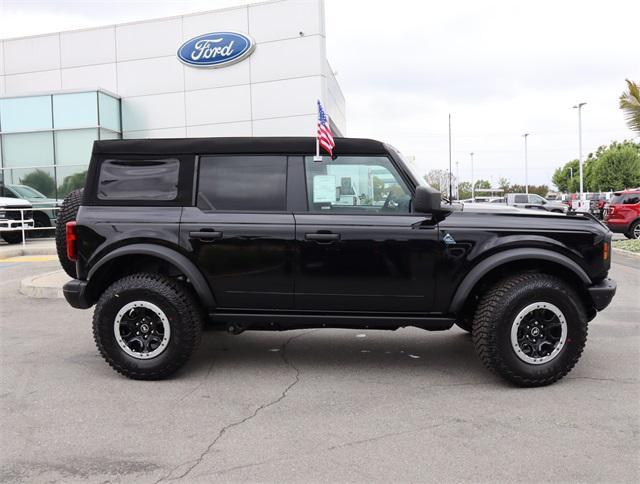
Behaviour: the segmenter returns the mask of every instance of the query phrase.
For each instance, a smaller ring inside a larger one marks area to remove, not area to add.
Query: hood
[[[13,207],[17,207],[21,208],[26,207],[32,208],[32,204],[26,200],[13,198],[4,197],[0,197],[0,207],[6,207],[4,208]]]

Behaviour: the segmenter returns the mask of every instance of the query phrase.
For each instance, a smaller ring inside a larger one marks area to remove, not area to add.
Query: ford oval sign
[[[177,55],[182,62],[189,65],[203,67],[223,67],[240,61],[248,57],[252,52],[255,46],[253,40],[249,37],[241,33],[229,32],[217,32],[201,35],[185,42],[178,50]]]

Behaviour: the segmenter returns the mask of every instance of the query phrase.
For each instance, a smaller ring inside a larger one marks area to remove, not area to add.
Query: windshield
[[[47,198],[43,194],[32,188],[28,186],[20,185],[10,185],[10,188],[17,192],[21,197],[26,198],[34,199],[39,198],[43,198],[41,199]]]
[[[388,145],[391,149],[392,148],[399,158],[402,160],[413,180],[417,185],[428,186],[423,174],[422,174],[420,169],[416,166],[415,162],[407,159],[396,149],[392,146]]]

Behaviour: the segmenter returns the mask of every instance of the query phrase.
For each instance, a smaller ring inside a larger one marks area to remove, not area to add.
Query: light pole
[[[584,191],[583,178],[583,170],[582,147],[582,134],[581,111],[582,107],[587,104],[586,102],[582,102],[572,107],[578,109],[578,114],[579,148],[579,167],[580,189],[580,198],[579,207],[582,208],[584,196],[583,189]]]
[[[527,139],[530,134],[531,133],[526,133],[522,135],[524,139],[524,144],[525,166],[525,193],[527,194],[529,193],[528,188],[528,156],[527,143]]]
[[[458,201],[460,197],[459,192],[459,185],[460,181],[459,174],[459,161],[456,161],[456,198]]]
[[[470,153],[471,167],[471,174],[472,194],[472,201],[474,201],[475,197],[475,189],[474,176],[473,163],[473,159],[474,153],[472,152]]]

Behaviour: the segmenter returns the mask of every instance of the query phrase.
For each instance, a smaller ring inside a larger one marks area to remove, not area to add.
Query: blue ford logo
[[[234,32],[215,32],[198,36],[187,41],[178,50],[177,55],[182,62],[189,65],[208,67],[221,67],[241,61],[251,54],[255,46],[253,41],[249,36]]]

